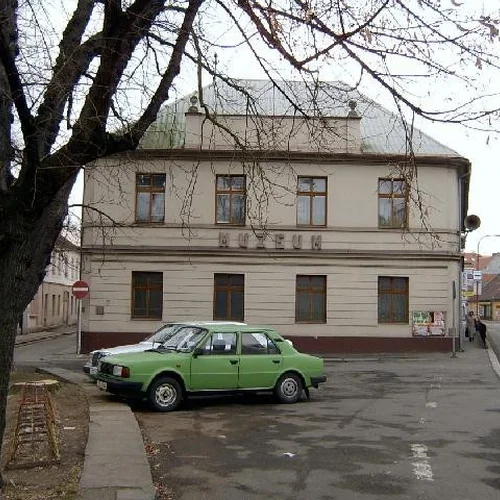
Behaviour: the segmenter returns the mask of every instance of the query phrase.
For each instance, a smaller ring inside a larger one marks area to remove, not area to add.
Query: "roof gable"
[[[275,84],[268,80],[231,80],[232,85],[222,81],[218,81],[203,88],[199,99],[212,112],[222,115],[303,116],[345,117],[354,111],[361,117],[361,149],[363,153],[380,154],[408,154],[407,134],[405,126],[400,116],[389,111],[379,104],[341,82],[326,82],[280,81]],[[189,100],[191,96],[184,96],[165,107],[154,124],[149,128],[140,144],[141,149],[165,149],[182,147],[184,143],[185,115],[191,105]],[[413,150],[418,155],[431,155],[460,156],[455,151],[445,146],[420,130],[413,127],[411,131]]]
[[[497,275],[487,283],[484,287],[482,293],[479,298],[481,300],[500,300],[500,275]]]

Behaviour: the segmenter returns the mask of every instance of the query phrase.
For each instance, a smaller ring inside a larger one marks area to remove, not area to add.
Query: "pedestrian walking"
[[[475,334],[477,326],[476,323],[476,319],[473,311],[469,311],[466,318],[466,325],[465,336],[468,337],[470,342],[472,342],[475,338]]]
[[[487,349],[486,338],[486,333],[487,329],[486,325],[482,322],[480,318],[478,317],[476,321],[476,327],[479,334],[482,342],[483,348]]]

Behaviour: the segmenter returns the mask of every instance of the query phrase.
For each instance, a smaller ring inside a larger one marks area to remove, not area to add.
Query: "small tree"
[[[494,97],[481,90],[499,66],[497,19],[487,13],[468,12],[459,2],[434,0],[353,0],[272,2],[256,0],[189,0],[171,3],[161,0],[2,0],[0,7],[0,446],[4,432],[6,403],[18,319],[37,291],[68,209],[68,199],[80,167],[97,159],[135,148],[184,74],[196,74],[200,84],[202,75],[225,77],[230,56],[253,57],[257,68],[270,79],[279,78],[288,68],[308,80],[349,75],[350,84],[374,83],[390,95],[404,116],[418,115],[428,119],[492,128],[489,122],[499,109]],[[428,105],[420,80],[430,83],[444,77],[458,86],[453,95],[443,94],[435,105]]]

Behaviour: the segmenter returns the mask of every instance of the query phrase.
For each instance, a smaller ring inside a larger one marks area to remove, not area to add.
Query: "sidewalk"
[[[129,407],[121,402],[112,400],[95,386],[85,374],[56,367],[52,368],[43,368],[41,371],[79,385],[86,391],[89,404],[89,430],[84,462],[84,466],[79,488],[80,500],[154,500],[156,495],[140,429],[136,419]]]
[[[20,345],[33,343],[38,341],[45,340],[58,337],[64,335],[72,334],[76,332],[76,325],[69,325],[63,326],[23,334],[17,334],[15,341],[15,346]]]
[[[156,495],[140,429],[137,420],[128,406],[118,401],[111,400],[106,394],[99,390],[86,374],[56,367],[44,367],[37,370],[79,385],[86,392],[89,405],[89,430],[82,475],[80,481],[79,500],[154,500]],[[68,334],[72,334],[76,331],[74,326],[19,335],[16,339],[16,345],[28,344]]]

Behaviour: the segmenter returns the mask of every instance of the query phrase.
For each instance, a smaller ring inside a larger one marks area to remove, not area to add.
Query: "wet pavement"
[[[169,486],[177,500],[337,499],[341,500],[404,499],[498,500],[500,495],[500,378],[492,367],[488,350],[471,343],[456,359],[448,354],[429,354],[399,358],[327,363],[328,382],[312,392],[310,400],[294,405],[280,405],[268,397],[192,401],[179,412],[160,414],[142,408],[135,412],[149,447],[153,450],[150,461],[154,481]]]
[[[279,405],[270,397],[203,400],[192,401],[180,411],[166,414],[152,412],[144,407],[135,409],[149,456],[151,473],[159,492],[166,491],[164,498],[180,500],[334,499],[343,500],[404,499],[413,500],[470,499],[497,500],[500,495],[500,366],[492,348],[484,351],[477,342],[464,344],[465,352],[456,354],[413,354],[399,357],[382,355],[331,359],[326,366],[329,381],[318,390],[311,391],[311,399],[295,405]],[[73,345],[66,344],[66,353],[43,354],[39,363],[54,366],[64,363],[73,363],[80,368],[84,356],[72,354]],[[113,425],[113,416],[98,441],[109,452],[116,440],[124,441],[120,425]],[[500,324],[489,326],[491,347],[500,345]],[[23,350],[30,364],[37,354],[27,344]],[[93,425],[100,427],[102,419],[97,417]],[[121,446],[120,454],[127,453],[127,447]],[[128,463],[127,468],[132,472],[133,463]],[[133,446],[139,453],[140,443]],[[129,482],[123,474],[124,484]]]

